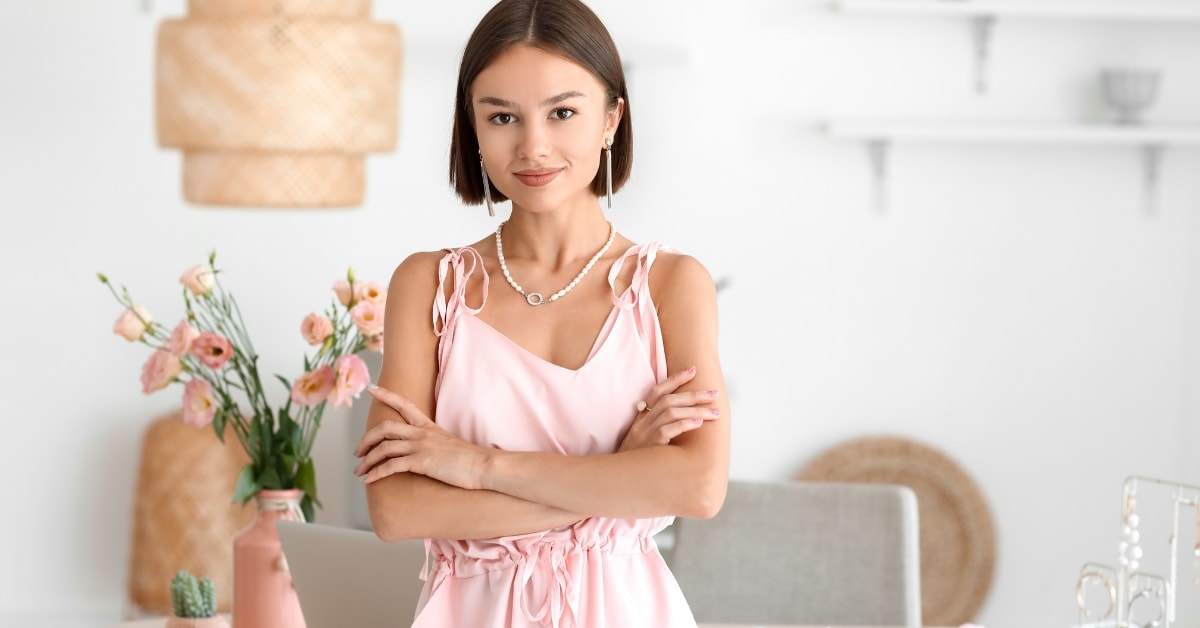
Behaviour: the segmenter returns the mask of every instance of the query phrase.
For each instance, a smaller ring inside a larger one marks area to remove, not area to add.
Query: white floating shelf
[[[990,0],[830,0],[829,9],[838,14],[861,14],[897,17],[948,17],[965,19],[971,24],[974,56],[974,88],[977,93],[988,92],[988,67],[993,29],[997,22],[1010,19],[1100,20],[1165,24],[1200,24],[1200,7],[1194,2],[1183,3],[1160,0],[1131,0],[1105,1],[1022,0],[1018,2]]]
[[[1052,0],[1015,2],[1004,2],[984,0],[833,0],[830,6],[833,10],[846,13],[881,14],[908,16],[980,17],[1048,19],[1142,21],[1173,22],[1200,22],[1200,8],[1192,4],[1154,2],[1149,0],[1120,2],[1064,2]]]
[[[822,129],[830,138],[863,142],[867,148],[875,184],[875,204],[880,210],[886,206],[886,186],[890,148],[898,142],[981,144],[1030,144],[1076,146],[1122,146],[1139,148],[1142,154],[1143,204],[1149,214],[1156,208],[1156,194],[1163,151],[1167,146],[1200,147],[1200,126],[1163,126],[1159,125],[1131,126],[1062,123],[1050,124],[979,122],[933,122],[858,120],[833,120],[823,124]]]
[[[830,137],[852,140],[991,143],[1136,146],[1157,145],[1185,145],[1200,146],[1200,126],[1161,126],[1157,125],[1131,126],[1059,123],[1039,124],[1031,123],[882,121],[874,120],[835,120],[824,124],[823,129]]]

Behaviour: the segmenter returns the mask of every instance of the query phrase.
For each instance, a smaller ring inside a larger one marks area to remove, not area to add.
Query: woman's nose
[[[518,156],[523,159],[536,160],[548,156],[551,152],[548,129],[541,122],[524,125],[521,141],[518,150]]]

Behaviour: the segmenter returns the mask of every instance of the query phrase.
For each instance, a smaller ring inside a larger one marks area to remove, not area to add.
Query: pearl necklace
[[[610,232],[607,241],[601,248],[587,263],[578,275],[565,287],[547,298],[538,292],[527,293],[512,277],[507,267],[503,249],[502,237],[501,232],[507,221],[503,221],[498,227],[495,234],[498,257],[501,270],[508,283],[519,293],[526,298],[527,303],[532,306],[537,306],[558,300],[572,290],[592,268],[614,242],[615,236],[615,229],[609,221]]]

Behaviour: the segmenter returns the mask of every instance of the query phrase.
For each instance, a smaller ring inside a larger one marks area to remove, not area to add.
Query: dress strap
[[[481,310],[486,302],[488,292],[488,274],[481,271],[483,281],[482,290],[482,299],[478,308],[472,308],[466,304],[466,290],[470,279],[477,269],[482,269],[483,261],[479,253],[471,247],[464,247],[459,249],[449,249],[439,262],[438,279],[439,289],[437,290],[433,307],[433,326],[435,334],[440,337],[445,333],[462,309],[475,316]],[[447,297],[447,279],[453,272],[453,280],[449,287],[449,297]]]
[[[678,253],[678,249],[658,241],[654,241],[645,244],[632,246],[611,266],[608,278],[614,306],[632,313],[638,335],[643,339],[647,348],[649,361],[658,381],[663,381],[668,375],[660,325],[657,312],[650,294],[648,275],[659,252]],[[618,295],[616,284],[626,259],[631,257],[636,258],[636,266],[629,287]]]
[[[432,311],[433,330],[438,339],[438,359],[439,367],[435,385],[435,393],[440,390],[441,376],[445,371],[446,361],[453,343],[457,320],[465,312],[472,316],[478,314],[485,305],[488,294],[488,274],[484,271],[482,258],[478,252],[469,246],[453,250],[448,250],[439,263],[438,275],[439,279]],[[473,308],[466,304],[466,292],[470,279],[478,269],[482,277],[482,298],[478,307]],[[448,287],[447,278],[453,279]]]
[[[674,253],[679,251],[671,246],[658,241],[654,241],[644,244],[631,246],[619,259],[615,261],[609,271],[608,280],[614,304],[625,309],[635,308],[643,299],[649,302],[649,292],[648,275],[659,251]],[[626,259],[635,256],[637,265],[629,288],[621,293],[617,293],[616,284],[617,280],[622,270]]]

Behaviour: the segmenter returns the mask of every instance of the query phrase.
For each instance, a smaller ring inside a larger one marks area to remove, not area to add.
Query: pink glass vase
[[[233,579],[232,624],[234,628],[305,628],[305,622],[286,562],[275,524],[279,519],[304,520],[300,505],[303,494],[299,489],[288,490],[262,490],[256,496],[257,513],[253,522],[234,537],[233,544],[234,575]]]

